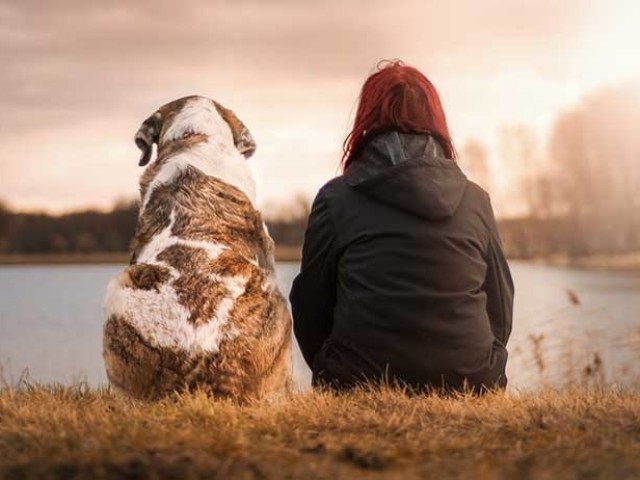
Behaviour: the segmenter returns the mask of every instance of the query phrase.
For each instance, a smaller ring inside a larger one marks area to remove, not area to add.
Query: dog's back
[[[152,181],[171,165],[159,162],[147,170],[142,180],[143,205],[135,238],[132,243],[131,265],[109,284],[105,303],[104,356],[109,382],[117,389],[138,398],[155,398],[181,389],[201,389],[218,396],[237,398],[262,398],[280,394],[288,390],[291,380],[291,321],[286,302],[278,290],[275,280],[273,243],[266,231],[261,216],[244,192],[222,180],[208,175],[191,165],[181,169],[170,181],[154,185]]]

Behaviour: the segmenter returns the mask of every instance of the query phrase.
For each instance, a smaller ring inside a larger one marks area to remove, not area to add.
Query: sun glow
[[[640,3],[635,0],[625,0],[616,2],[596,10],[593,21],[588,30],[584,47],[578,55],[592,81],[609,83],[640,76],[640,27]]]

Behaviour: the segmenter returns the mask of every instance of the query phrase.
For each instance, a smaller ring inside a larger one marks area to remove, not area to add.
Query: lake
[[[637,388],[640,384],[640,273],[592,271],[510,262],[516,288],[513,334],[509,343],[510,359],[507,367],[511,390],[535,389],[545,386],[565,387],[570,386],[603,385]],[[83,265],[79,266],[0,266],[0,364],[4,383],[15,384],[25,374],[31,381],[70,383],[83,380],[94,386],[105,384],[106,378],[101,357],[102,299],[107,282],[123,268],[115,265]],[[278,267],[279,285],[286,296],[299,267],[297,263],[280,263]],[[294,353],[295,380],[300,387],[309,386],[310,374],[296,346]]]

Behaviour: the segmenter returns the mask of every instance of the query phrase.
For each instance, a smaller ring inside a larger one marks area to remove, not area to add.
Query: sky
[[[440,92],[453,138],[459,148],[473,138],[487,146],[493,180],[491,192],[498,215],[511,213],[518,204],[517,176],[534,166],[499,157],[500,131],[522,124],[538,134],[542,146],[556,116],[579,102],[584,95],[608,85],[640,77],[640,28],[640,3],[635,0],[397,0],[392,2],[377,0],[212,0],[176,1],[0,0],[0,156],[1,200],[16,209],[61,212],[88,207],[108,208],[118,199],[135,198],[141,169],[136,165],[139,155],[132,138],[140,123],[160,105],[189,94],[207,95],[235,111],[255,136],[259,149],[250,161],[257,180],[260,206],[271,211],[301,195],[312,198],[320,186],[338,173],[342,142],[352,122],[360,86],[381,58],[399,58],[423,71]]]

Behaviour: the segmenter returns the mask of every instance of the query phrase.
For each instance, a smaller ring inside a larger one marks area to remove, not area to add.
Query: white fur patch
[[[160,144],[181,138],[186,133],[190,133],[203,134],[207,135],[216,142],[223,145],[228,145],[235,148],[233,137],[230,127],[218,112],[213,102],[209,98],[200,97],[188,100],[180,112],[176,114],[170,126],[162,134],[160,140]]]
[[[168,268],[171,268],[163,262],[157,261],[157,256],[168,248],[176,245],[181,246],[204,250],[212,260],[216,260],[222,252],[228,248],[224,245],[200,240],[194,240],[182,239],[172,235],[171,231],[175,222],[175,213],[173,210],[170,215],[170,222],[168,226],[153,237],[141,251],[138,256],[137,263],[144,263],[162,265]]]
[[[230,314],[238,297],[244,293],[247,280],[241,276],[230,277],[212,276],[212,280],[223,283],[231,295],[221,301],[213,318],[201,325],[194,325],[189,322],[190,311],[181,304],[172,283],[180,275],[177,271],[157,259],[158,255],[169,247],[175,245],[181,245],[205,250],[214,261],[226,247],[208,242],[181,239],[172,235],[171,230],[175,220],[175,215],[172,211],[170,225],[153,238],[141,252],[138,262],[159,265],[170,269],[172,279],[157,290],[144,290],[128,288],[122,284],[122,275],[109,282],[105,299],[105,308],[106,320],[113,314],[121,317],[132,326],[153,346],[188,352],[194,354],[201,352],[217,352],[222,340],[235,338],[239,333],[236,329],[230,329],[226,335],[222,335],[222,329],[229,321]]]
[[[216,317],[205,324],[196,326],[189,322],[190,311],[180,304],[178,296],[172,286],[168,284],[163,285],[157,290],[142,290],[123,287],[118,276],[108,284],[105,300],[107,316],[116,315],[122,318],[134,328],[151,345],[158,348],[168,348],[175,351],[184,351],[190,354],[217,352],[222,340],[235,338],[239,333],[232,328],[226,336],[222,334],[222,329],[227,323],[229,314],[235,302],[235,298],[227,298],[221,301]]]
[[[197,98],[189,101],[182,110],[177,114],[169,128],[161,136],[160,145],[180,138],[186,133],[204,134],[208,136],[208,140],[190,147],[167,160],[156,175],[150,185],[142,202],[141,213],[144,211],[155,188],[159,186],[169,184],[183,171],[190,166],[197,168],[206,175],[217,178],[243,191],[255,206],[256,192],[255,182],[247,161],[235,146],[232,133],[230,127],[218,112],[211,100],[204,98]]]

